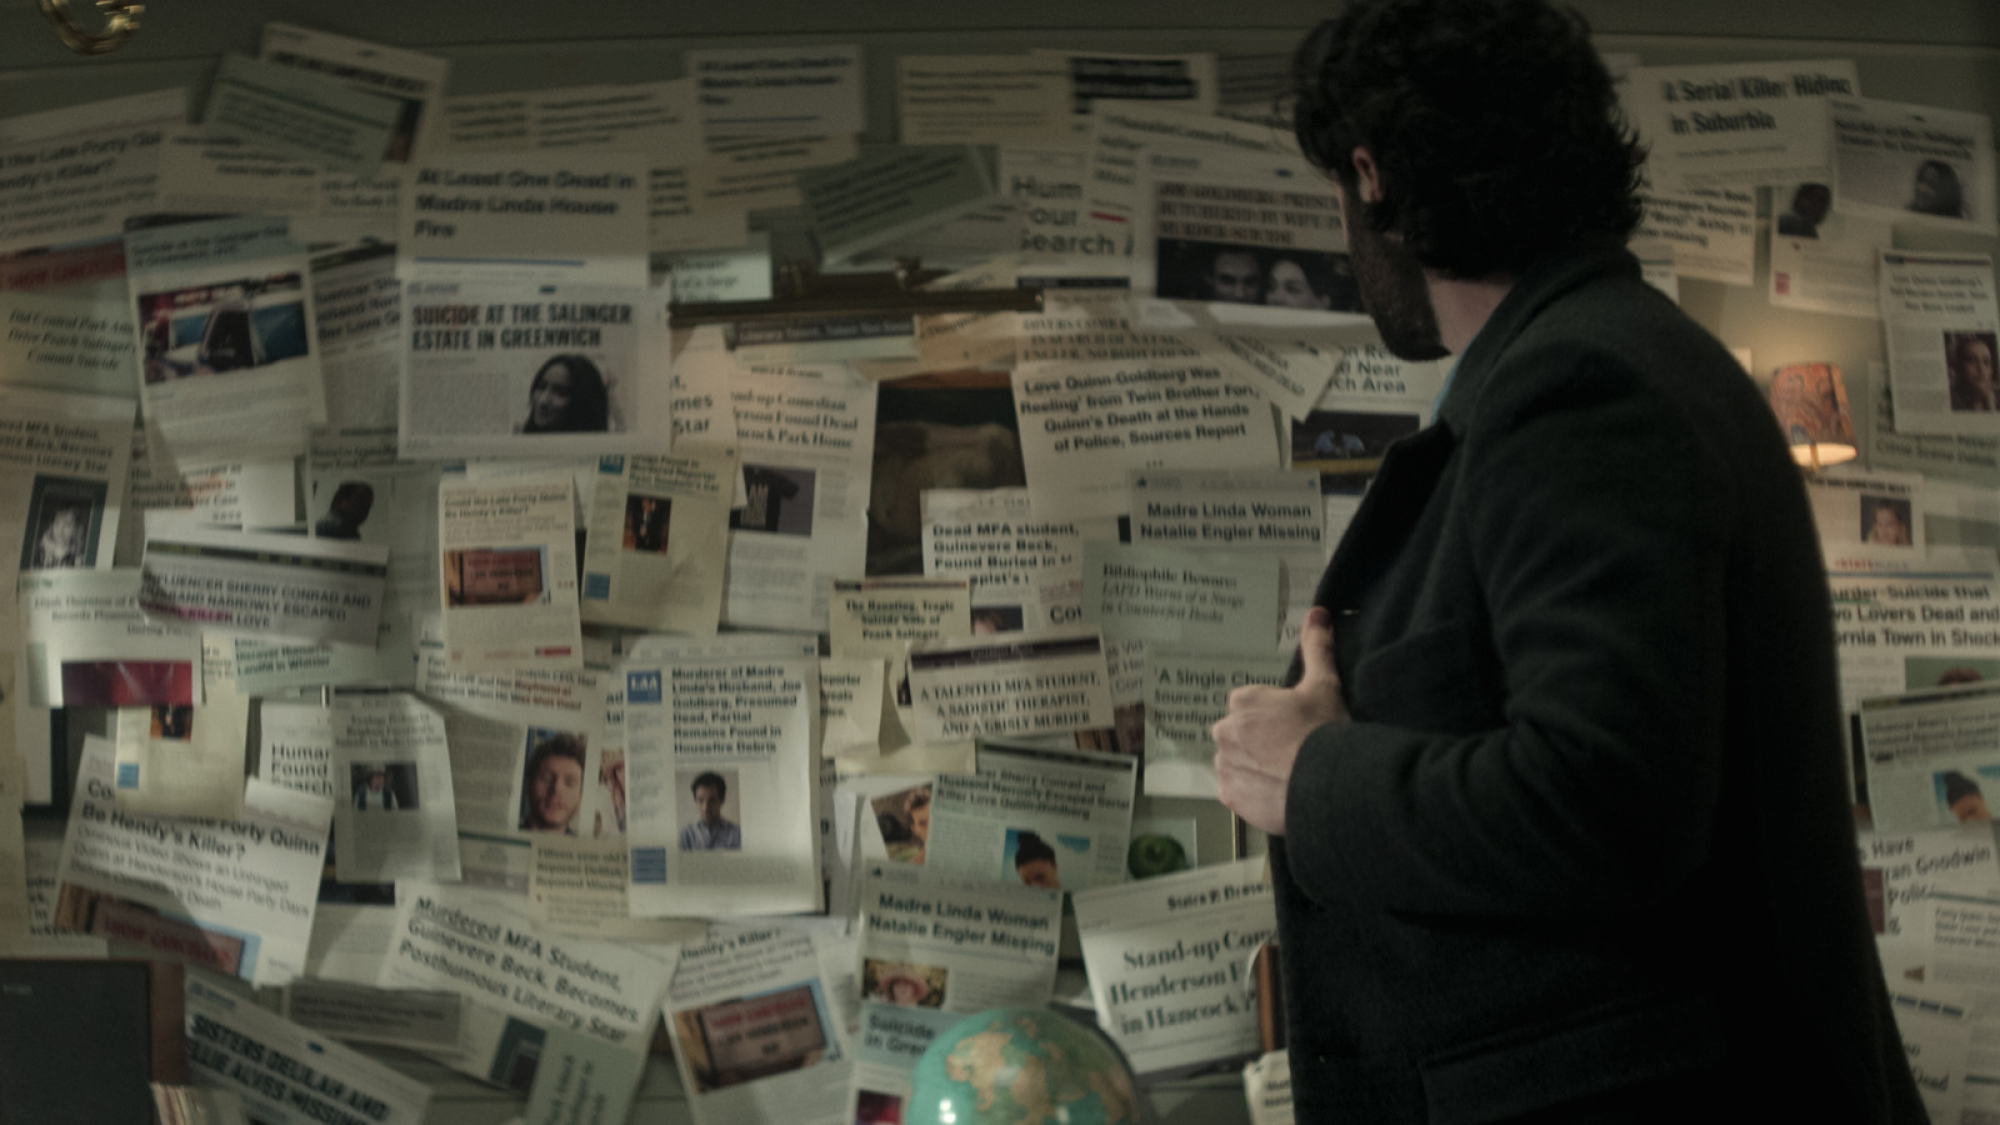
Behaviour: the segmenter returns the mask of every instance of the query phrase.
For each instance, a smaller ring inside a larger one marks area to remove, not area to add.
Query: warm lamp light
[[[1769,402],[1798,464],[1818,468],[1854,459],[1858,453],[1843,375],[1838,367],[1829,363],[1798,363],[1775,369],[1769,391]]]

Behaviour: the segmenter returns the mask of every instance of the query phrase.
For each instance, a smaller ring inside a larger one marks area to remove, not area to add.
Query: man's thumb
[[[1314,606],[1309,611],[1303,623],[1300,639],[1300,650],[1302,665],[1302,681],[1320,678],[1338,679],[1334,659],[1334,637],[1329,613],[1324,607]]]

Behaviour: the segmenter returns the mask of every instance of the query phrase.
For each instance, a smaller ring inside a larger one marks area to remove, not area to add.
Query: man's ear
[[[1358,199],[1364,203],[1375,203],[1381,201],[1383,194],[1380,169],[1369,151],[1364,146],[1356,146],[1351,156],[1357,179],[1356,187]]]

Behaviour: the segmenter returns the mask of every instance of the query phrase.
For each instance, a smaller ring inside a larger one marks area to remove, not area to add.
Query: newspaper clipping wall
[[[902,1105],[909,1097],[916,1063],[938,1034],[969,1014],[1003,1006],[1040,1007],[1049,1003],[1053,987],[1063,899],[1060,891],[951,878],[917,867],[871,862],[862,873],[860,889],[861,1020],[857,1043],[856,1106]]]
[[[110,743],[92,736],[86,739],[58,879],[56,929],[94,935],[263,984],[282,984],[303,972],[332,809],[329,799],[279,787],[255,778],[248,781],[239,820],[187,820],[127,814],[115,806],[115,753]]]
[[[449,664],[455,670],[582,667],[582,645],[575,549],[573,483],[567,473],[483,480],[445,480],[439,489],[439,554],[442,571],[443,617]]]
[[[779,929],[751,929],[682,949],[664,1013],[690,1112],[697,1125],[716,1125],[759,1117],[809,1125],[846,1125],[853,1061],[846,1030],[829,998],[829,989],[812,942],[804,933]]]
[[[925,867],[945,874],[1051,889],[1077,890],[1123,882],[1137,772],[1137,761],[1127,756],[982,743],[975,774],[940,775],[933,788],[930,833],[925,851]]]
[[[1072,895],[1099,1025],[1114,1039],[1138,1073],[1144,1074],[1248,1055],[1258,1051],[1258,1019],[1251,959],[1276,930],[1275,910],[1261,857],[1121,886],[1101,887]]]
[[[819,846],[818,660],[790,656],[762,659],[628,665],[624,673],[631,896],[631,913],[640,917],[794,913],[819,909],[823,892]]]
[[[738,470],[736,447],[686,443],[677,456],[607,454],[598,461],[585,549],[582,615],[586,622],[695,634],[714,634],[720,617],[728,548],[728,524]]]

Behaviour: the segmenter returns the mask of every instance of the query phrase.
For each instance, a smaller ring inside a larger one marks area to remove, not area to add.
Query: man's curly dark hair
[[[1353,190],[1357,180],[1351,152],[1365,146],[1381,171],[1384,197],[1358,216],[1378,231],[1399,231],[1422,265],[1455,279],[1519,272],[1551,250],[1585,234],[1629,235],[1641,216],[1634,194],[1643,151],[1620,115],[1611,82],[1581,16],[1536,0],[1352,0],[1346,10],[1311,33],[1294,56],[1292,84],[1293,124],[1304,155]]]

